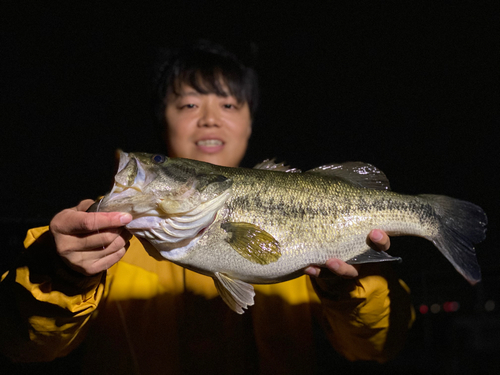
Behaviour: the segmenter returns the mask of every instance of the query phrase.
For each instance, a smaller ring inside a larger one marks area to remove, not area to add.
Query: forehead
[[[205,92],[199,91],[195,88],[188,84],[184,83],[180,83],[177,87],[175,91],[175,92],[170,93],[173,95],[178,97],[193,96],[198,96],[211,94],[211,92]],[[226,96],[228,95],[227,93]]]
[[[193,95],[202,95],[215,94],[219,96],[231,96],[232,94],[226,82],[222,78],[218,79],[212,83],[199,78],[197,82],[193,83],[186,82],[179,80],[175,82],[170,92],[178,96]]]

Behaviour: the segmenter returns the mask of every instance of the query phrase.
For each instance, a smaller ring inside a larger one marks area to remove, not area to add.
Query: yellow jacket
[[[255,305],[241,315],[232,312],[218,295],[211,278],[186,270],[167,261],[157,261],[150,257],[136,238],[132,238],[126,255],[105,273],[89,277],[80,275],[66,267],[56,255],[47,227],[31,229],[25,241],[26,250],[14,269],[4,274],[0,286],[0,351],[16,362],[43,362],[67,355],[85,339],[81,369],[84,374],[168,374],[201,372],[206,373],[314,373],[322,340],[318,332],[324,332],[335,349],[350,360],[372,360],[383,362],[392,357],[401,348],[414,315],[410,301],[408,287],[392,273],[389,265],[365,266],[358,280],[349,280],[338,278],[312,280],[305,276],[284,283],[255,286]]]

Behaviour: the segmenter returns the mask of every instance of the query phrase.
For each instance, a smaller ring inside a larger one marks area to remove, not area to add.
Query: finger
[[[123,247],[111,253],[104,257],[98,259],[90,265],[86,267],[85,271],[90,275],[99,273],[108,269],[118,262],[126,253],[126,249]]]
[[[344,262],[338,259],[333,258],[328,260],[327,259],[326,265],[329,270],[340,276],[349,278],[353,278],[358,276],[358,271],[355,267]]]
[[[317,266],[310,266],[304,269],[304,273],[310,276],[315,277],[319,277],[321,270],[321,268]]]
[[[86,272],[93,274],[103,271],[108,269],[120,260],[125,254],[128,248],[128,241],[125,241],[123,237],[120,236],[112,243],[105,249],[97,252],[100,257],[94,257],[92,261],[86,268]]]
[[[128,241],[121,236],[118,236],[113,242],[103,249],[84,250],[74,251],[69,251],[65,252],[63,257],[69,266],[79,272],[86,275],[94,275],[109,268],[121,259],[125,254],[126,250],[128,247]]]
[[[127,224],[132,220],[132,216],[128,213],[112,212],[88,213],[79,211],[75,212],[71,210],[67,210],[66,212],[61,212],[62,216],[51,222],[52,227],[56,226],[56,230],[60,233],[69,234],[79,234],[92,232],[106,229],[122,227]]]
[[[359,275],[357,268],[342,261],[341,260],[332,258],[326,262],[327,268],[336,275],[348,278],[353,278]],[[307,275],[315,277],[319,277],[322,270],[319,266],[308,266],[304,271]]]
[[[95,233],[89,235],[85,235],[81,237],[76,240],[72,241],[72,248],[68,248],[67,250],[80,251],[85,251],[97,249],[104,249],[109,247],[112,243],[119,242],[123,246],[129,239],[125,240],[122,236],[122,232],[128,232],[119,227],[118,229],[109,229],[103,232]]]
[[[84,215],[83,220],[81,223],[81,229],[84,231],[91,231],[121,227],[129,223],[132,221],[132,217],[129,213],[113,212],[87,213],[82,212],[81,215]]]
[[[61,254],[66,252],[81,251],[86,251],[106,248],[120,236],[122,242],[126,243],[132,236],[122,227],[81,234],[58,234],[54,237],[55,239],[57,252]]]
[[[377,229],[375,229],[370,232],[368,240],[369,245],[375,250],[382,251],[387,251],[390,247],[390,238],[384,231]]]

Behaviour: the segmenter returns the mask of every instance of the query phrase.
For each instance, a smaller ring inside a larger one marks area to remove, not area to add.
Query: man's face
[[[248,142],[251,132],[251,118],[248,103],[238,103],[235,97],[231,96],[224,97],[213,94],[201,94],[189,85],[182,84],[177,95],[172,93],[167,97],[165,113],[167,126],[166,131],[166,138],[169,156],[194,159],[224,166],[237,167],[246,152]]]

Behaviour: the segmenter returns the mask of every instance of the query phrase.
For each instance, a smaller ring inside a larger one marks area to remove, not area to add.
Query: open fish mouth
[[[140,161],[134,156],[130,157],[128,153],[120,151],[120,157],[118,170],[115,176],[115,183],[110,194],[112,194],[120,190],[122,191],[128,188],[131,188],[142,192],[142,187],[148,183],[147,179],[147,175]]]
[[[142,216],[161,216],[165,214],[158,206],[161,198],[150,185],[155,180],[157,176],[148,170],[150,166],[142,160],[140,154],[126,153],[119,149],[119,164],[114,180],[114,184],[110,192],[99,201],[92,205],[89,212],[112,211],[126,212],[131,214],[136,218]],[[165,160],[164,156],[158,155],[162,158],[155,160],[156,154],[149,163],[159,163]]]
[[[221,176],[201,173],[195,177],[191,176],[186,177],[184,168],[179,171],[168,167],[168,158],[161,155],[156,155],[137,153],[127,153],[119,151],[119,164],[112,190],[105,196],[97,201],[89,208],[88,212],[112,211],[127,212],[133,216],[133,220],[125,227],[132,233],[154,242],[164,244],[167,249],[175,248],[185,240],[195,238],[213,223],[218,212],[231,195],[232,180]]]
[[[130,159],[129,155],[121,150],[117,150],[117,157],[119,158],[118,167],[115,174],[115,183],[113,184],[113,188],[110,193],[97,199],[87,210],[87,212],[98,212],[101,204],[105,198],[118,190],[121,184],[116,185],[117,179],[116,181],[116,176],[123,170],[128,163]],[[135,175],[137,175],[137,171],[135,171]],[[122,184],[122,191],[124,186]],[[135,176],[134,181],[135,183]]]

